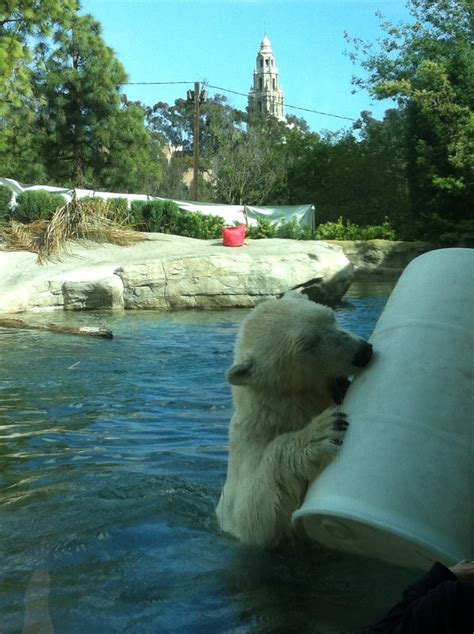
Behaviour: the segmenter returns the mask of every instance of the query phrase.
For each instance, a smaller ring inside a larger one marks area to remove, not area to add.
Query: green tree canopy
[[[65,25],[77,9],[77,0],[2,0],[0,8],[0,85],[2,93],[0,101],[0,108],[11,103],[19,105],[21,95],[30,91],[28,62],[31,60],[30,49],[27,45],[27,37],[44,37],[50,35],[56,24]]]
[[[51,47],[41,44],[38,51],[41,56],[42,64],[37,63],[35,76],[37,92],[43,96],[43,104],[40,110],[40,122],[45,134],[47,169],[57,180],[66,183],[73,183],[77,186],[94,186],[94,170],[100,170],[111,152],[111,122],[119,111],[121,103],[119,88],[127,79],[124,68],[116,58],[113,50],[106,45],[102,39],[100,25],[89,15],[76,15],[67,26],[58,29]]]
[[[41,158],[48,180],[61,185],[121,191],[155,191],[160,177],[159,145],[144,126],[145,110],[138,105],[125,103],[120,93],[120,87],[127,79],[125,71],[112,49],[104,43],[99,23],[90,16],[77,14],[65,25],[58,27],[52,39],[40,43],[36,46],[33,70],[34,101],[31,106],[35,113],[34,122],[36,126]],[[21,122],[18,137],[26,132]]]
[[[240,204],[274,204],[286,201],[286,151],[287,137],[290,133],[286,126],[274,118],[257,115],[250,119],[246,127],[238,125],[236,121],[227,121],[227,125],[222,125],[222,121],[211,124],[216,144],[209,162],[214,196],[217,200]]]
[[[408,5],[413,19],[410,23],[397,26],[381,21],[385,37],[378,41],[378,48],[358,40],[353,40],[356,52],[352,58],[361,60],[361,64],[367,73],[366,77],[355,80],[356,85],[365,88],[377,99],[393,98],[406,114],[407,173],[413,213],[425,216],[436,213],[455,220],[466,217],[473,205],[474,135],[474,84],[473,13],[469,0],[410,0]]]

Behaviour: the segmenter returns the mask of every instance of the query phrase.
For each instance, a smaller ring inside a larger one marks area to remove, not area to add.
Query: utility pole
[[[200,150],[199,146],[200,134],[200,86],[199,82],[194,82],[194,120],[193,143],[193,197],[194,201],[198,201],[199,189],[198,185],[199,171],[199,158]]]
[[[188,90],[187,93],[187,101],[194,104],[193,146],[193,181],[192,196],[194,201],[198,201],[199,191],[198,181],[199,177],[199,166],[200,148],[199,144],[200,138],[200,103],[203,103],[207,101],[207,91],[204,90],[200,91],[200,82],[194,82],[194,91]]]

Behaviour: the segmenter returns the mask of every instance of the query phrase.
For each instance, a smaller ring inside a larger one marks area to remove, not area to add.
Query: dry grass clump
[[[131,229],[126,224],[127,220],[113,206],[110,201],[98,198],[81,200],[74,197],[71,202],[57,209],[50,221],[44,220],[37,220],[29,224],[23,224],[14,220],[8,224],[0,227],[0,240],[4,243],[0,248],[11,251],[24,250],[38,253],[38,263],[43,264],[55,256],[59,256],[67,251],[68,242],[75,239],[86,239],[94,242],[115,244],[124,246],[136,243],[145,239],[142,234]]]

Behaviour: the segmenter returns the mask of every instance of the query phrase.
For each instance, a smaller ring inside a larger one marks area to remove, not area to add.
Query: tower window
[[[272,81],[273,89],[274,91],[276,88],[276,81],[274,77]]]
[[[259,90],[262,90],[263,88],[263,79],[261,78],[260,77],[258,81],[259,85]]]
[[[263,58],[261,58],[260,61],[260,67],[263,68],[264,62],[263,63]]]

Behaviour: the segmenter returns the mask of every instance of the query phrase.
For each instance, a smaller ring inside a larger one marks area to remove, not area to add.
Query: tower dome
[[[272,50],[270,41],[267,35],[265,34],[260,46],[260,52],[268,52],[272,53]]]

